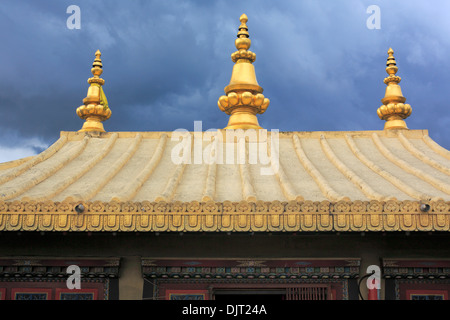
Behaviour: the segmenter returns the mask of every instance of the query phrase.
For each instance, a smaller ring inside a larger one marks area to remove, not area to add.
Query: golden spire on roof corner
[[[218,103],[219,109],[230,116],[228,124],[225,129],[261,129],[257,119],[256,114],[261,114],[265,112],[270,102],[262,93],[264,89],[258,85],[253,64],[256,58],[256,54],[248,50],[251,44],[249,37],[248,28],[246,24],[248,19],[244,13],[240,18],[241,24],[235,41],[235,45],[238,51],[234,52],[230,57],[234,63],[231,79],[229,84],[224,90],[226,95],[219,98]]]
[[[101,132],[105,132],[102,122],[110,118],[111,114],[106,97],[103,90],[102,86],[105,82],[100,76],[103,72],[101,58],[101,53],[98,49],[95,54],[96,57],[93,63],[93,66],[91,70],[93,77],[88,79],[90,86],[88,89],[87,97],[83,99],[84,105],[80,106],[76,111],[78,116],[85,121],[82,128],[79,132],[94,131]]]
[[[404,119],[411,115],[412,109],[409,104],[405,104],[406,98],[402,95],[401,88],[398,84],[401,80],[401,77],[395,75],[398,70],[394,56],[393,57],[394,52],[391,47],[388,51],[388,56],[386,66],[386,72],[390,75],[384,79],[384,83],[387,85],[386,90],[385,97],[381,100],[383,104],[376,112],[381,119],[386,121],[384,129],[408,129]]]

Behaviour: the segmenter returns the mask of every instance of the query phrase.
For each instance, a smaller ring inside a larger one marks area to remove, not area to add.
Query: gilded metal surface
[[[422,212],[420,208],[421,202],[417,201],[348,201],[328,202],[296,201],[282,202],[278,201],[266,202],[261,201],[251,202],[244,201],[236,202],[225,201],[221,202],[163,202],[88,202],[83,204],[86,209],[83,213],[77,213],[75,207],[80,203],[70,202],[18,202],[0,202],[0,231],[92,231],[189,232],[208,231],[231,232],[263,232],[360,231],[450,231],[450,202],[434,201],[428,203],[430,207],[428,212]]]
[[[386,71],[389,75],[384,81],[387,86],[386,88],[385,97],[381,100],[383,104],[376,112],[381,119],[386,121],[384,129],[408,129],[404,119],[411,115],[412,110],[410,104],[405,104],[406,98],[402,95],[401,88],[398,84],[401,80],[401,77],[395,75],[398,70],[394,56],[393,57],[394,52],[391,47],[388,51],[388,55]]]
[[[110,118],[111,114],[111,110],[109,108],[107,100],[102,87],[105,81],[100,76],[102,73],[101,51],[97,50],[95,54],[96,57],[93,64],[91,71],[94,77],[87,79],[90,86],[88,90],[87,96],[83,101],[84,105],[77,108],[77,114],[80,118],[86,120],[80,132],[92,131],[101,132],[105,132],[102,122]]]
[[[244,13],[240,18],[241,23],[235,44],[238,51],[234,52],[231,56],[232,60],[235,64],[233,68],[231,79],[229,84],[224,90],[227,95],[219,97],[218,104],[219,109],[230,116],[228,124],[225,129],[260,129],[256,114],[261,114],[265,112],[270,102],[262,93],[263,89],[257,83],[255,71],[253,64],[256,58],[256,54],[250,51],[251,40],[249,38],[248,28],[246,24],[248,19]]]

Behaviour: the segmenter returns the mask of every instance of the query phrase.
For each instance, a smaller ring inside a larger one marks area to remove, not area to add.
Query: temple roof
[[[183,202],[198,201],[287,201],[294,200],[329,201],[412,200],[422,201],[441,200],[450,201],[450,152],[436,144],[424,129],[404,131],[310,132],[284,132],[277,135],[279,146],[279,164],[276,169],[264,174],[271,166],[262,158],[251,164],[249,158],[242,162],[237,151],[238,142],[234,142],[233,158],[227,159],[227,141],[222,145],[223,160],[218,159],[209,164],[203,158],[212,142],[204,141],[202,133],[189,133],[191,141],[202,145],[201,159],[193,152],[179,164],[173,153],[182,142],[170,132],[112,132],[95,135],[82,132],[62,132],[59,140],[49,148],[37,156],[0,165],[0,200],[7,201],[97,201],[106,202],[179,201]],[[273,133],[267,131],[268,139],[254,146],[258,152],[270,151]],[[245,148],[251,150],[251,142],[247,142]],[[225,131],[218,131],[225,138]]]
[[[429,137],[427,130],[409,130],[404,120],[411,115],[412,109],[402,94],[393,49],[388,49],[386,88],[383,104],[376,112],[385,123],[383,131],[288,132],[268,131],[260,127],[256,116],[265,112],[269,104],[257,82],[253,63],[257,56],[248,50],[251,44],[246,23],[249,19],[243,14],[236,44],[237,51],[232,54],[233,68],[231,80],[218,102],[219,109],[230,116],[227,128],[218,131],[128,132],[106,132],[103,124],[112,114],[103,88],[101,52],[96,51],[87,95],[76,114],[85,121],[79,132],[61,132],[60,139],[39,155],[0,164],[0,230],[103,231],[392,231],[450,231],[450,152],[440,146]]]

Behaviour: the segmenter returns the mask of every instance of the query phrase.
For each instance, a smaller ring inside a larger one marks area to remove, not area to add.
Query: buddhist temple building
[[[278,108],[263,93],[263,83],[258,84],[246,15],[242,15],[235,42],[236,52],[232,53],[231,79],[218,99],[218,107],[223,113],[223,130],[196,132],[114,132],[106,120],[114,116],[114,100],[108,103],[104,89],[102,52],[96,51],[86,96],[80,107],[74,106],[74,113],[81,118],[79,132],[62,132],[57,141],[39,155],[0,164],[0,299],[79,299],[216,300],[220,301],[307,300],[448,300],[450,288],[450,152],[431,139],[427,128],[412,130],[407,127],[408,117],[413,116],[414,102],[407,104],[401,90],[399,72],[393,50],[388,47],[386,67],[387,77],[385,95],[380,91],[381,107],[377,101],[366,101],[374,107],[372,116],[380,118],[380,129],[371,131],[345,131],[287,132],[262,128],[258,120],[268,108]],[[68,286],[72,266],[79,267],[80,288]]]

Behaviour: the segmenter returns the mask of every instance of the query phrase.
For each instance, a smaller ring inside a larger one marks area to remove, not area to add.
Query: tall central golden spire
[[[241,23],[235,44],[238,51],[234,52],[231,56],[234,63],[231,79],[229,84],[224,90],[226,95],[219,98],[218,103],[219,109],[223,111],[230,116],[228,124],[225,129],[261,129],[257,119],[256,114],[261,114],[265,112],[270,102],[262,93],[264,89],[258,85],[253,64],[256,58],[256,54],[250,51],[251,40],[249,38],[248,28],[246,24],[248,19],[244,13],[240,18]]]

